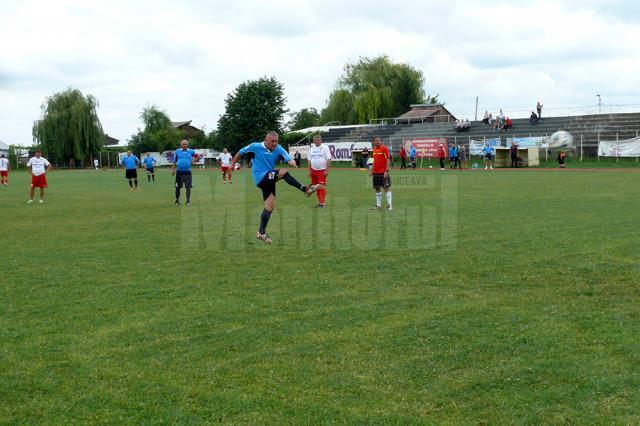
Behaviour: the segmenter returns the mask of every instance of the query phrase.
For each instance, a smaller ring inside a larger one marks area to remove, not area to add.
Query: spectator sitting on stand
[[[455,127],[455,131],[457,132],[461,132],[468,131],[470,128],[470,124],[468,120],[468,118],[466,121],[461,119],[460,120],[456,120]]]
[[[490,125],[492,120],[492,114],[490,113],[486,110],[482,121],[483,125]]]
[[[513,123],[510,117],[506,117],[504,122],[503,129],[506,131],[511,130],[513,126]]]
[[[529,122],[530,126],[533,126],[538,124],[539,119],[537,114],[533,111],[532,111],[530,116],[530,120]]]

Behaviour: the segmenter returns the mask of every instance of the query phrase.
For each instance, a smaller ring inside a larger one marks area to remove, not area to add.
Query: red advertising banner
[[[405,149],[409,150],[413,146],[416,150],[416,157],[419,158],[440,157],[439,151],[439,146],[443,145],[446,158],[448,155],[448,145],[447,138],[415,138],[413,139],[405,139],[404,142]]]

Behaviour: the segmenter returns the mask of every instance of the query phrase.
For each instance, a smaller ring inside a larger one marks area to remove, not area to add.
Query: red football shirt
[[[387,162],[390,157],[390,153],[388,149],[385,145],[381,145],[373,149],[373,167],[372,172],[375,174],[384,174],[387,170]]]

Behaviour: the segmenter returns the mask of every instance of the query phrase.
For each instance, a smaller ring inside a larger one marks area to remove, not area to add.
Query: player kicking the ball
[[[297,167],[295,162],[290,156],[285,149],[278,145],[279,135],[275,132],[268,132],[264,141],[252,143],[241,149],[233,158],[230,169],[232,171],[235,165],[241,157],[253,157],[253,164],[252,171],[254,183],[262,190],[264,206],[260,221],[260,226],[255,238],[271,245],[272,241],[266,233],[266,228],[275,205],[276,199],[276,182],[282,179],[290,185],[304,193],[308,197],[319,189],[321,185],[306,186],[301,184],[289,173],[288,169],[275,169],[276,163],[281,160],[286,162],[293,167]]]
[[[392,205],[391,180],[389,175],[389,171],[391,166],[390,153],[387,147],[382,144],[380,137],[376,136],[373,139],[373,166],[370,170],[369,174],[373,179],[373,185],[376,195],[376,206],[371,209],[374,210],[380,210],[382,202],[382,189],[386,193],[387,205],[387,210],[392,210]]]

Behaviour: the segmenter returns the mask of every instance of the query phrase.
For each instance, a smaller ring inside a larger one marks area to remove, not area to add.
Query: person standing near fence
[[[415,146],[411,146],[409,154],[411,162],[412,169],[416,170],[416,151]]]
[[[518,166],[518,161],[517,144],[513,141],[512,144],[510,148],[511,168],[517,168]]]
[[[444,160],[446,156],[446,151],[444,146],[445,145],[441,143],[438,148],[438,154],[440,166],[440,170],[443,171],[445,170],[445,165]]]
[[[400,152],[401,166],[400,168],[402,169],[406,169],[406,157],[407,155],[406,150],[403,143],[403,145],[402,148]]]
[[[456,142],[456,144],[454,144],[454,155],[453,159],[454,161],[453,168],[455,169],[457,164],[457,167],[461,169],[461,166],[459,152],[459,146]]]
[[[458,153],[460,165],[460,169],[461,168],[467,169],[466,160],[466,151],[464,145],[465,144],[462,144],[458,146]]]
[[[485,170],[489,169],[493,170],[493,161],[494,151],[493,147],[487,144],[484,148],[483,151],[485,159]]]
[[[140,161],[137,156],[133,155],[129,149],[126,154],[122,159],[120,163],[125,169],[125,177],[128,181],[131,191],[133,191],[135,185],[135,190],[139,190],[138,183],[137,172],[137,168],[140,163]]]

